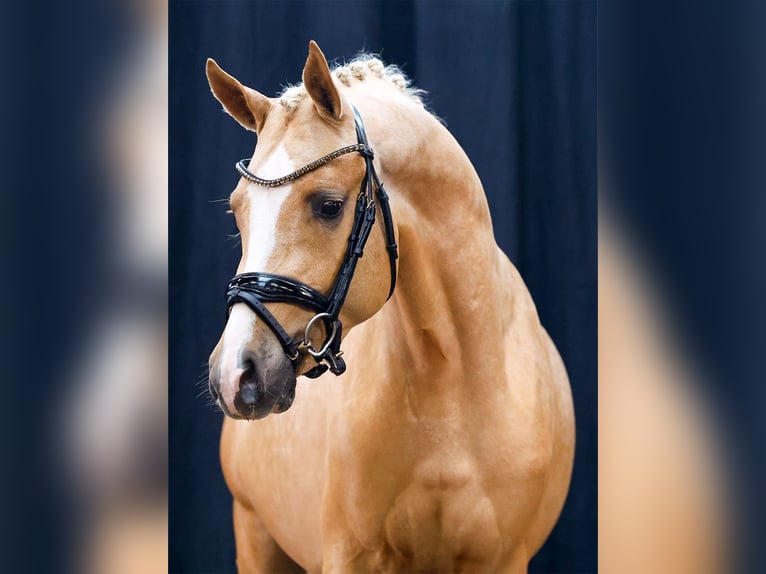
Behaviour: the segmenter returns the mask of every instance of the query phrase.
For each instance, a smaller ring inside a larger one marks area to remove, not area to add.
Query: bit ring
[[[326,355],[327,352],[334,340],[337,333],[337,326],[336,322],[333,322],[331,332],[321,349],[317,351],[313,346],[310,339],[310,332],[315,323],[320,319],[323,319],[330,316],[328,313],[319,313],[310,319],[305,328],[304,335],[304,339],[299,346],[304,349],[315,358],[320,358]]]

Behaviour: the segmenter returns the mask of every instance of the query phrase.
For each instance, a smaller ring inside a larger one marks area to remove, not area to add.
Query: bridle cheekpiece
[[[329,369],[335,375],[341,375],[347,368],[341,352],[342,326],[339,315],[346,298],[358,261],[363,255],[364,248],[375,221],[377,207],[381,210],[390,265],[390,286],[388,298],[393,294],[396,283],[396,261],[398,254],[392,217],[388,197],[374,167],[374,154],[368,143],[362,119],[356,107],[352,106],[358,143],[341,148],[303,166],[288,175],[269,180],[258,177],[248,170],[249,161],[245,158],[236,163],[236,170],[247,181],[263,187],[277,187],[294,180],[345,154],[356,152],[364,157],[366,170],[357,199],[353,223],[345,255],[329,293],[325,295],[299,280],[279,275],[261,272],[242,273],[231,279],[226,290],[227,318],[233,305],[239,302],[246,304],[263,320],[276,336],[294,367],[298,364],[302,353],[308,353],[318,364],[304,375],[314,379]],[[315,315],[308,321],[300,342],[291,337],[265,305],[274,302],[293,304],[313,311]],[[310,335],[313,328],[320,321],[324,324],[327,335],[319,350],[313,346]]]

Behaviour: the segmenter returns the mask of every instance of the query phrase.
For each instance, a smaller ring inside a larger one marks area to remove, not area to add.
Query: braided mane
[[[333,66],[330,71],[342,85],[350,87],[354,81],[363,82],[371,76],[383,80],[412,100],[423,106],[421,96],[426,92],[413,86],[411,82],[397,65],[386,65],[378,58],[370,54],[363,53],[347,63]],[[303,84],[288,85],[278,97],[278,101],[287,111],[294,111],[307,94]]]

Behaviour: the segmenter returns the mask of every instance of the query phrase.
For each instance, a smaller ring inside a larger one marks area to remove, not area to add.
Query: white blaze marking
[[[283,203],[291,191],[292,185],[288,184],[274,188],[264,188],[251,183],[247,189],[250,206],[249,221],[248,253],[244,268],[244,272],[266,271],[265,267],[272,253],[275,243],[275,232],[280,211]],[[295,170],[295,165],[290,159],[282,145],[270,156],[266,162],[258,171],[257,176],[266,179],[273,179],[289,174]]]
[[[267,271],[266,266],[274,248],[277,222],[282,205],[293,187],[289,184],[274,188],[267,188],[251,184],[247,188],[249,203],[249,220],[247,256],[242,272]],[[256,319],[255,313],[243,303],[237,303],[233,307],[224,331],[220,364],[221,395],[227,405],[233,407],[234,398],[239,386],[239,379],[244,370],[240,366],[240,353],[251,341]],[[261,178],[272,179],[286,175],[294,171],[296,167],[281,144],[256,173]]]
[[[232,308],[228,321],[224,330],[220,366],[220,390],[223,400],[228,406],[233,407],[235,395],[239,387],[239,380],[243,371],[240,365],[240,353],[251,340],[256,318],[255,314],[244,303],[237,303]]]

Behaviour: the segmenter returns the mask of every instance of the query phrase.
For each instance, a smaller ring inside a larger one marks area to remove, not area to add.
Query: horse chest
[[[411,570],[421,571],[434,570],[443,572],[461,570],[465,563],[486,563],[492,561],[500,539],[494,506],[490,499],[474,481],[453,481],[448,478],[436,476],[413,483],[398,496],[385,520],[385,535],[387,544],[394,555],[400,556]]]
[[[376,515],[368,514],[352,525],[360,546],[365,549],[363,563],[356,566],[368,571],[451,572],[490,567],[496,560],[501,540],[494,503],[482,487],[474,465],[467,460],[430,460],[417,466],[413,471],[410,480],[390,489],[386,496],[381,496]]]

